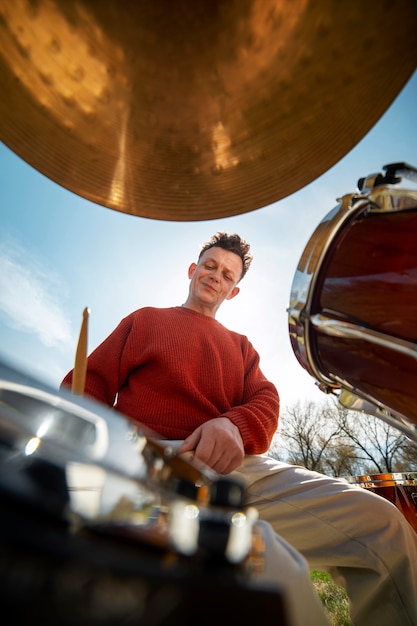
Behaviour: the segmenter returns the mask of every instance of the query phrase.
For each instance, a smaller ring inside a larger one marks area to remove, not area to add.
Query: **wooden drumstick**
[[[72,393],[80,395],[84,395],[85,382],[86,378],[87,362],[88,328],[88,320],[90,311],[88,307],[86,307],[83,312],[83,318],[76,352],[75,361],[73,372],[72,385]]]

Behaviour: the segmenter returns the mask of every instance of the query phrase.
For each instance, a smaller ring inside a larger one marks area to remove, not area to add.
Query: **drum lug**
[[[383,168],[386,171],[385,178],[386,183],[393,184],[401,182],[402,178],[406,178],[412,181],[417,182],[417,168],[403,162],[384,165]]]
[[[359,179],[357,185],[358,189],[363,195],[367,195],[371,193],[375,187],[382,185],[386,182],[383,174],[379,173],[375,173]]]
[[[366,194],[371,192],[375,187],[379,187],[382,185],[395,185],[401,182],[404,177],[417,183],[417,169],[407,163],[389,163],[388,165],[384,165],[385,174],[378,173],[367,176],[358,180],[358,188],[360,192]]]
[[[388,164],[382,167],[385,171],[385,174],[379,173],[374,173],[359,179],[357,185],[360,192],[365,195],[369,194],[377,187],[384,185],[391,185],[400,183],[402,178],[406,178],[417,183],[417,168],[403,162],[399,162],[397,163]]]
[[[321,391],[327,395],[338,395],[335,393],[335,389],[339,389],[339,386],[331,386],[330,384],[323,382],[319,382],[321,383],[317,383],[317,385],[320,390]]]

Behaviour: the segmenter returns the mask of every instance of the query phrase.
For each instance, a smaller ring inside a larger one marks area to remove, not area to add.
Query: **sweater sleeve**
[[[278,426],[279,408],[279,397],[276,387],[263,374],[260,368],[260,359],[258,354],[248,341],[246,347],[246,368],[243,404],[233,407],[222,416],[231,420],[239,429],[244,445],[245,453],[251,455],[264,453],[268,450]]]
[[[88,359],[85,389],[85,394],[90,396],[107,405],[113,406],[118,392],[122,384],[121,375],[121,367],[123,351],[132,329],[134,319],[133,314],[131,314],[123,319],[108,337],[89,355]],[[64,386],[72,386],[73,369],[64,378],[61,384]]]

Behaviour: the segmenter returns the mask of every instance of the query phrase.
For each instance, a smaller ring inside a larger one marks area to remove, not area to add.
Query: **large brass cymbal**
[[[417,1],[407,0],[365,2],[358,0],[0,0],[0,139],[37,170],[69,190],[100,205],[142,217],[178,221],[212,219],[244,213],[278,201],[314,180],[346,154],[369,131],[404,86],[417,65]]]

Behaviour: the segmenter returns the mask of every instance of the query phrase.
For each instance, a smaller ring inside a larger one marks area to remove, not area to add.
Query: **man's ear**
[[[191,279],[196,269],[197,265],[197,264],[193,262],[189,267],[188,272],[188,278]]]
[[[226,300],[229,300],[233,298],[238,295],[239,291],[240,293],[240,288],[236,286],[237,287],[234,287],[230,293],[226,298]]]

